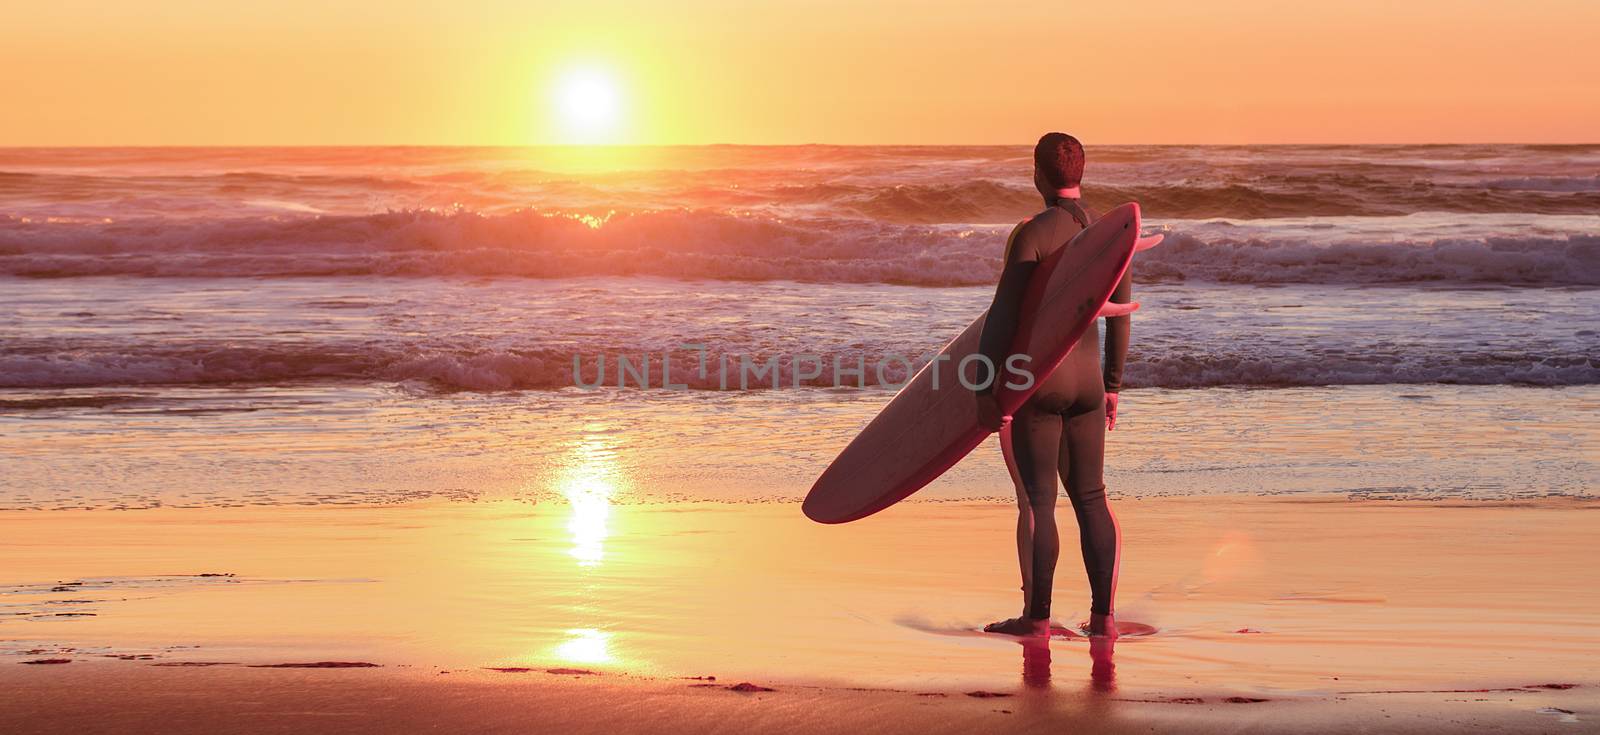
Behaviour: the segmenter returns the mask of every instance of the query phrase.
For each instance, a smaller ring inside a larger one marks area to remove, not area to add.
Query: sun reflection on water
[[[610,512],[610,500],[614,490],[611,484],[603,480],[588,479],[569,483],[563,490],[572,510],[567,526],[573,545],[569,552],[578,562],[580,566],[590,567],[599,565],[604,560],[604,542],[609,534],[608,523]]]
[[[605,540],[610,536],[609,522],[612,502],[618,491],[615,443],[602,434],[585,437],[574,449],[572,459],[558,488],[570,507],[571,513],[566,526],[572,543],[569,553],[582,567],[596,567],[605,560]]]
[[[571,580],[567,593],[573,624],[608,625],[605,589],[612,578],[597,572],[607,559],[607,543],[613,531],[613,505],[628,488],[627,476],[619,461],[620,438],[605,423],[592,422],[583,426],[582,432],[569,449],[561,470],[551,488],[565,500],[568,507],[565,528],[570,545],[566,553],[576,561],[578,577]],[[613,635],[599,627],[567,629],[548,651],[550,656],[565,663],[588,665],[614,664],[618,661],[612,650]]]
[[[554,654],[560,660],[571,663],[590,664],[599,664],[610,663],[613,659],[609,649],[611,634],[597,629],[571,629],[566,631],[568,639],[555,647]]]

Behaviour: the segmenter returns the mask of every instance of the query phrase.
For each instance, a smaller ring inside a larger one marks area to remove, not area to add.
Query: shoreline
[[[1402,733],[1455,732],[1468,725],[1515,733],[1544,733],[1589,721],[1598,714],[1591,684],[1562,689],[1531,687],[1512,690],[1356,693],[1264,699],[1221,695],[1156,698],[1119,696],[1114,692],[1055,692],[920,691],[692,681],[537,672],[508,674],[478,670],[167,668],[125,662],[46,667],[0,667],[0,682],[14,702],[0,711],[0,730],[18,735],[58,732],[278,733],[331,726],[350,733],[438,730],[481,733],[543,731],[591,733],[682,731],[706,732],[885,733],[972,732],[1004,727],[1013,732],[1047,732],[1082,726],[1098,732],[1276,732],[1339,733],[1373,728]]]

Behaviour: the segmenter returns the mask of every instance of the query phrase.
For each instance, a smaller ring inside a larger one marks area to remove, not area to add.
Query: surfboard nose
[[[814,522],[826,524],[830,522],[819,515],[811,500],[807,499],[802,505],[802,510],[806,517]]]
[[[830,464],[813,484],[802,504],[802,511],[807,518],[818,523],[830,523],[830,515],[825,508],[826,502],[824,494],[817,492],[818,488],[832,482],[830,476],[836,471],[834,465]],[[835,520],[831,522],[837,523],[839,521]]]

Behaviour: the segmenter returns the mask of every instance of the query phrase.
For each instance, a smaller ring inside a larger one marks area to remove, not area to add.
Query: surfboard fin
[[[1152,248],[1160,244],[1164,239],[1164,235],[1160,234],[1138,238],[1134,247],[1134,253],[1145,251]]]

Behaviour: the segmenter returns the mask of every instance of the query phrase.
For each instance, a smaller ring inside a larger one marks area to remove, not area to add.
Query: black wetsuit
[[[1022,491],[1019,526],[1019,549],[1031,531],[1032,574],[1024,567],[1025,616],[1038,620],[1049,618],[1053,574],[1059,550],[1059,538],[1054,519],[1057,475],[1065,486],[1079,525],[1082,552],[1091,590],[1091,612],[1108,616],[1112,611],[1119,546],[1117,525],[1106,501],[1103,474],[1105,438],[1105,393],[1119,391],[1130,331],[1129,316],[1108,318],[1104,365],[1100,360],[1098,319],[1058,367],[1047,376],[1034,375],[1041,385],[1028,401],[1014,413],[1010,427],[1012,451]],[[1016,333],[1022,296],[1037,265],[1088,225],[1089,216],[1072,200],[1063,200],[1015,227],[1009,239],[1001,278],[981,336],[980,349],[995,365],[1002,365]],[[1110,300],[1127,304],[1131,298],[1131,274],[1126,274]]]

